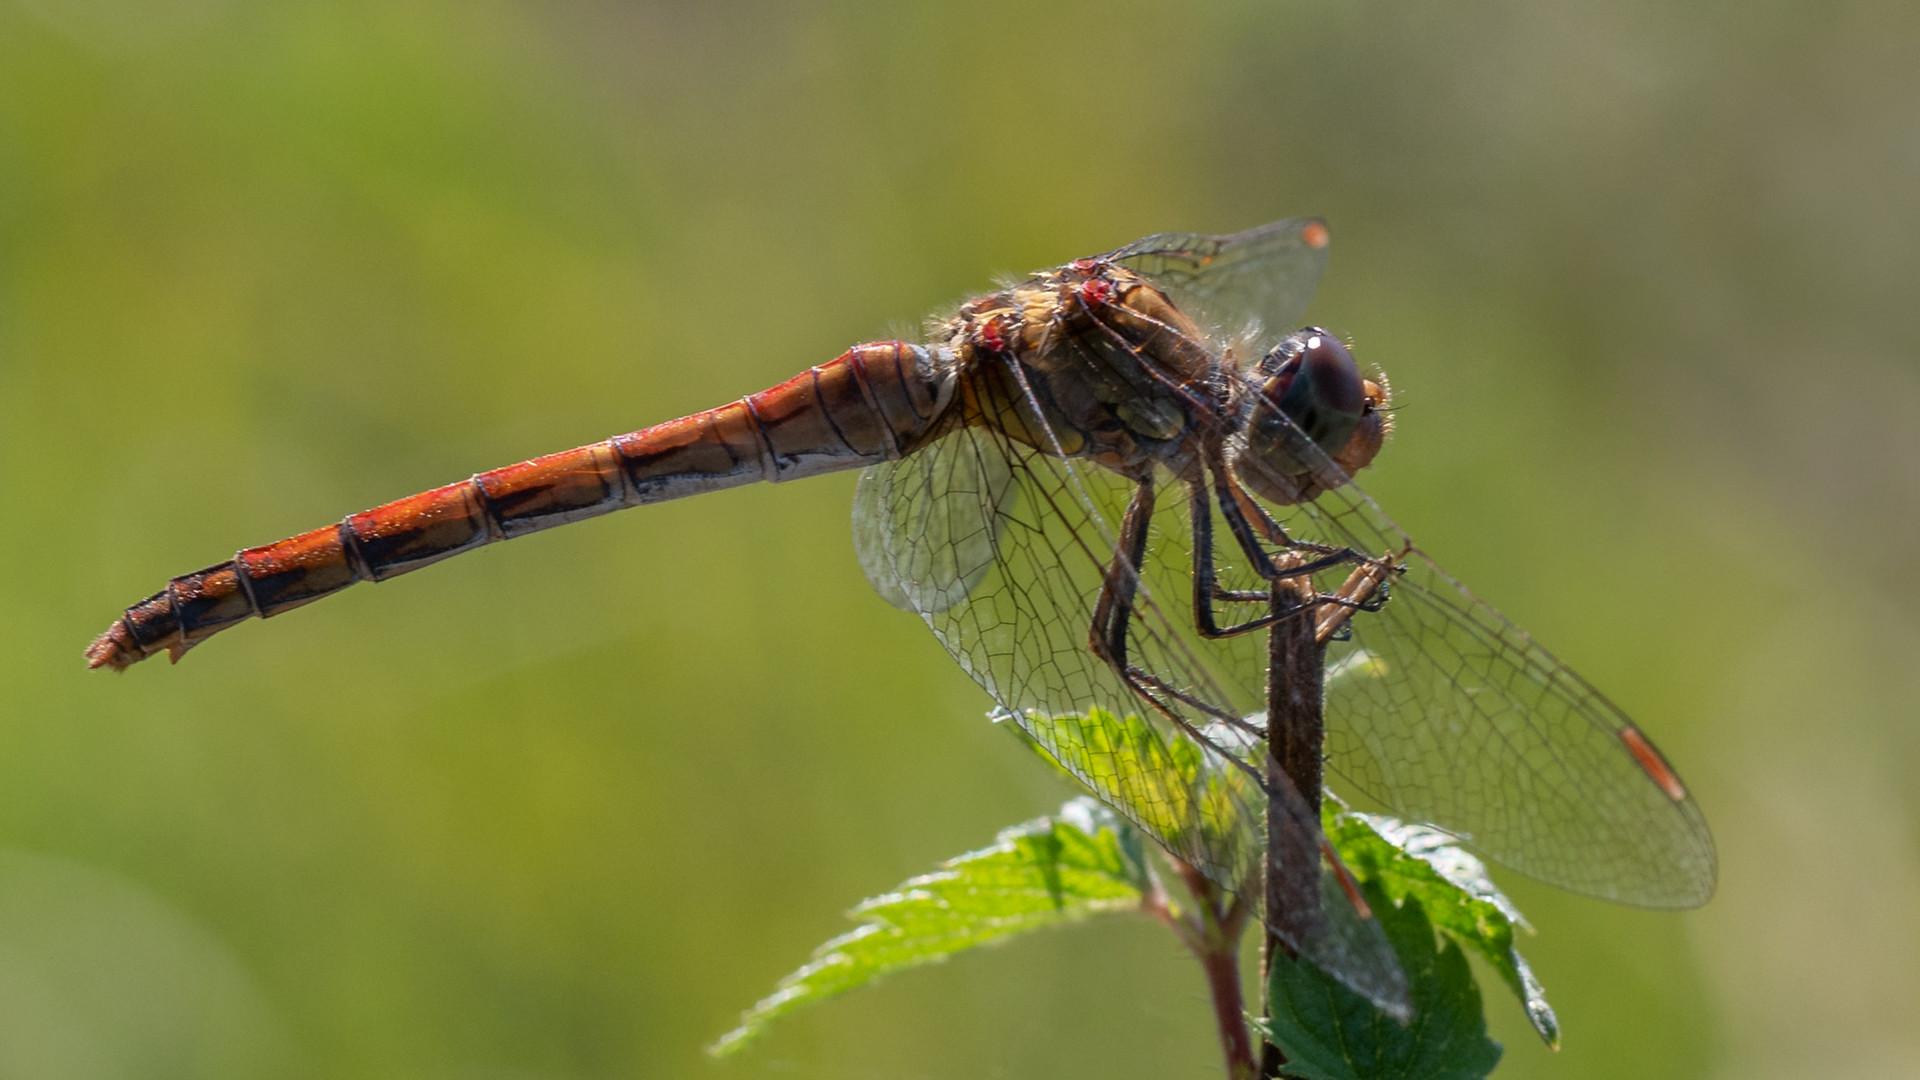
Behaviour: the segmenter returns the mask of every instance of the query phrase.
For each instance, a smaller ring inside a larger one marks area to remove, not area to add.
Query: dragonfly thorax
[[[1200,344],[1203,335],[1154,286],[1121,267],[1090,260],[1031,278],[968,303],[935,333],[957,357],[972,424],[998,429],[1017,441],[1051,455],[1089,459],[1129,475],[1155,462],[1179,473],[1192,453],[1196,426],[1222,411],[1213,394],[1216,357]]]

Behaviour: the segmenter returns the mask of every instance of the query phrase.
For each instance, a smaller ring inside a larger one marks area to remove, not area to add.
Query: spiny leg
[[[1215,447],[1202,452],[1209,463],[1215,495],[1232,532],[1257,569],[1264,563],[1269,570],[1260,576],[1274,582],[1306,576],[1310,583],[1312,573],[1348,562],[1358,563],[1353,577],[1335,593],[1314,592],[1312,600],[1283,611],[1271,611],[1272,591],[1230,590],[1220,587],[1215,566],[1210,501],[1203,485],[1189,479],[1190,512],[1193,534],[1196,630],[1207,638],[1228,637],[1273,625],[1311,606],[1371,612],[1380,610],[1388,598],[1383,583],[1356,600],[1347,589],[1381,562],[1355,551],[1291,540],[1224,468],[1224,458]],[[1212,609],[1215,602],[1268,604],[1270,613],[1235,626],[1219,627]],[[1252,534],[1248,512],[1256,516],[1264,533],[1285,549],[1285,557],[1277,562],[1271,559]],[[1307,561],[1299,554],[1303,549],[1324,554],[1324,558]],[[1333,633],[1344,628],[1345,619],[1333,619]],[[1328,622],[1328,615],[1316,617]]]
[[[1189,481],[1189,494],[1194,573],[1193,601],[1196,629],[1204,638],[1215,639],[1234,636],[1270,626],[1276,623],[1314,610],[1322,598],[1266,614],[1243,623],[1225,627],[1219,627],[1213,608],[1214,601],[1241,602],[1270,602],[1271,592],[1241,592],[1220,589],[1214,562],[1214,535],[1211,517],[1212,501],[1204,484],[1198,480]],[[1268,580],[1277,580],[1282,576],[1294,576],[1293,572],[1272,566],[1274,573]]]
[[[1254,570],[1262,579],[1270,581],[1310,574],[1346,563],[1364,561],[1367,556],[1350,548],[1330,546],[1294,539],[1243,488],[1227,467],[1222,449],[1217,444],[1206,447],[1203,453],[1223,519]],[[1277,566],[1261,545],[1255,531],[1255,524],[1268,541],[1286,551],[1317,553],[1321,558],[1291,566]]]
[[[1106,571],[1090,629],[1089,645],[1097,654],[1118,668],[1124,669],[1127,662],[1125,633],[1132,604],[1138,590],[1140,569],[1144,560],[1155,496],[1152,476],[1136,477],[1136,486],[1123,518],[1120,537],[1114,557]]]
[[[1175,702],[1207,716],[1245,730],[1245,720],[1163,680],[1130,662],[1127,638],[1145,556],[1155,498],[1151,474],[1136,479],[1136,488],[1124,517],[1116,553],[1106,572],[1089,631],[1089,647],[1112,667],[1130,689],[1137,696],[1204,745],[1212,742],[1174,707]]]

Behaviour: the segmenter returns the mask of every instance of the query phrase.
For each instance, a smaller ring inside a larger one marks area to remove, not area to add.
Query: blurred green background
[[[1544,1052],[1505,997],[1488,997],[1509,1078],[1920,1076],[1920,727],[1920,544],[1920,8],[1907,2],[996,5],[0,0],[0,1057],[0,1077],[1213,1077],[1220,1073],[1202,979],[1170,938],[1141,920],[1083,927],[902,977],[785,1023],[744,1059],[710,1065],[699,1049],[843,923],[841,909],[1060,801],[1069,792],[981,716],[989,703],[918,624],[870,594],[847,541],[852,475],[724,493],[542,534],[224,636],[180,665],[88,674],[79,652],[122,608],[177,574],[418,489],[723,402],[918,320],[990,281],[1167,229],[1224,231],[1299,212],[1330,216],[1336,255],[1313,314],[1390,374],[1405,408],[1368,485],[1433,554],[1638,715],[1685,772],[1715,828],[1725,865],[1716,901],[1680,917],[1622,910],[1508,879],[1541,934],[1527,948],[1565,1023],[1565,1050]]]

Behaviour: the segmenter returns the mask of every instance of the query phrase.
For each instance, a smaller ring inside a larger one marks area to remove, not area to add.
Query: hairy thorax
[[[1133,476],[1158,462],[1181,474],[1190,466],[1196,426],[1222,412],[1220,360],[1202,344],[1203,334],[1161,291],[1124,268],[1086,259],[970,301],[934,332],[956,360],[963,423],[992,427],[1044,453],[1084,459]]]

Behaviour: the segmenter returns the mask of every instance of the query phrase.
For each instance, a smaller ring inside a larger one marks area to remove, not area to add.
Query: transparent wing
[[[1177,855],[1222,883],[1244,880],[1255,854],[1245,829],[1204,831],[1198,807],[1204,800],[1198,791],[1164,790],[1163,778],[1183,774],[1160,755],[1190,737],[1176,722],[1155,714],[1141,723],[1155,736],[1132,747],[1082,737],[1054,718],[1092,715],[1134,716],[1151,711],[1088,644],[1095,608],[1115,547],[1114,530],[1134,492],[1131,482],[1100,470],[1079,470],[983,427],[962,427],[906,458],[865,470],[856,499],[855,531],[860,558],[881,595],[901,597],[921,615],[946,649],[1055,759],[1150,831]],[[1129,626],[1132,661],[1181,686],[1206,685],[1209,699],[1240,701],[1211,686],[1212,673],[1192,666],[1156,632],[1158,601],[1149,582],[1136,600],[1142,615]],[[991,539],[984,566],[951,550],[953,536]],[[1007,491],[985,490],[974,482],[981,474],[1008,477]],[[1195,729],[1212,721],[1205,715],[1181,717]]]
[[[1359,656],[1355,674],[1329,693],[1328,755],[1333,769],[1361,792],[1402,814],[1452,831],[1475,850],[1528,876],[1587,895],[1653,908],[1691,908],[1705,903],[1715,888],[1717,859],[1703,815],[1675,774],[1621,710],[1532,639],[1483,603],[1416,549],[1406,554],[1389,603],[1378,614],[1354,621],[1352,638],[1334,662]]]
[[[1439,568],[1357,485],[1347,483],[1306,504],[1274,511],[1291,538],[1395,558],[1401,569],[1389,581],[1389,598],[1381,611],[1354,614],[1350,639],[1330,646],[1326,713],[1328,765],[1334,774],[1395,815],[1441,827],[1493,861],[1550,884],[1611,901],[1656,908],[1686,908],[1705,903],[1716,885],[1715,851],[1704,818],[1677,775],[1621,710],[1539,644]],[[1320,575],[1320,590],[1331,591],[1346,570]]]
[[[860,561],[878,590],[917,611],[953,657],[1051,758],[1176,855],[1231,891],[1260,894],[1264,815],[1272,811],[1295,841],[1278,873],[1302,882],[1295,890],[1339,901],[1268,920],[1277,934],[1349,985],[1394,1012],[1405,1008],[1405,981],[1378,925],[1357,913],[1320,859],[1318,818],[1290,788],[1271,798],[1259,782],[1256,747],[1216,724],[1214,712],[1183,708],[1172,718],[1150,709],[1088,645],[1096,605],[1114,553],[1116,530],[1136,485],[1126,478],[1041,453],[987,427],[961,427],[904,459],[870,467],[861,477],[854,528]],[[1132,662],[1221,712],[1250,703],[1245,687],[1222,688],[1160,605],[1185,613],[1185,594],[1157,595],[1161,582],[1186,578],[1173,565],[1186,557],[1182,542],[1158,542],[1184,529],[1184,495],[1163,476],[1156,484],[1170,489],[1155,516],[1155,540],[1127,637]]]
[[[1336,465],[1298,432],[1291,441],[1330,490],[1307,504],[1273,509],[1292,538],[1378,557],[1391,553],[1399,566],[1382,611],[1356,613],[1348,640],[1331,646],[1325,710],[1329,769],[1344,784],[1397,816],[1444,828],[1484,856],[1529,876],[1586,895],[1645,907],[1686,908],[1705,903],[1716,885],[1716,856],[1704,818],[1677,774],[1621,710],[1538,643],[1447,575]],[[1122,251],[1200,250],[1187,262],[1202,297],[1253,293],[1241,284],[1261,267],[1290,265],[1277,252],[1304,245],[1311,219],[1272,225],[1220,240],[1221,252],[1205,263],[1206,244],[1150,238]],[[1208,674],[1203,692],[1241,712],[1261,693],[1266,665],[1265,634],[1204,641],[1184,613],[1155,626]],[[1158,596],[1180,613],[1193,587],[1185,550],[1191,527],[1172,522],[1157,531],[1145,571]],[[1216,556],[1227,588],[1262,594],[1262,584],[1243,568],[1215,513]],[[1319,592],[1334,592],[1351,568],[1342,566],[1318,574]],[[1237,622],[1264,613],[1245,604],[1222,615]],[[1243,382],[1238,398],[1249,401],[1256,388]],[[1228,363],[1222,378],[1246,378]]]
[[[866,576],[881,597],[897,608],[917,613],[942,614],[966,598],[984,576],[993,570],[1003,529],[1018,491],[1005,455],[981,441],[980,433],[964,430],[953,434],[939,450],[918,454],[904,467],[892,463],[863,471],[856,491],[853,521],[856,554]],[[939,497],[901,497],[909,488]]]
[[[1328,230],[1321,218],[1292,218],[1221,236],[1202,234],[1161,233],[1132,243],[1106,256],[1157,282],[1179,308],[1228,342],[1245,342],[1261,351],[1282,335],[1298,328],[1328,261]]]

